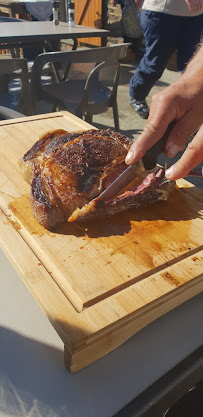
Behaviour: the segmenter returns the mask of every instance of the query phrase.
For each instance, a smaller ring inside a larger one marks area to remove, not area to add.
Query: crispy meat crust
[[[107,217],[130,208],[142,207],[162,199],[167,199],[169,191],[173,188],[174,183],[160,185],[164,177],[164,170],[160,169],[155,173],[150,173],[138,187],[125,192],[109,201],[103,202],[97,196],[126,168],[125,157],[130,145],[129,139],[119,133],[114,132],[109,129],[105,130],[92,130],[74,133],[69,133],[64,130],[49,132],[38,140],[19,162],[24,178],[31,183],[31,191],[30,200],[33,213],[38,222],[48,230],[53,230],[56,225],[68,219],[69,222],[78,221],[86,222],[99,217]]]
[[[33,213],[39,223],[47,229],[52,230],[57,224],[66,220],[77,207],[81,207],[100,194],[125,168],[125,157],[129,148],[129,139],[118,133],[114,132],[109,129],[105,130],[93,130],[75,133],[69,133],[63,130],[58,130],[53,132],[49,132],[38,140],[19,162],[24,178],[31,183],[31,205]]]

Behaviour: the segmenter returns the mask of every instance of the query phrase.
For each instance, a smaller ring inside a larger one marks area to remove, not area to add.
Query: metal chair
[[[25,117],[25,115],[21,113],[4,106],[0,106],[0,121],[3,120],[18,118]]]
[[[28,71],[27,60],[23,58],[1,58],[0,65],[0,105],[5,106],[9,108],[18,110],[22,111],[27,115],[32,114],[32,109],[30,93],[29,86],[29,82]],[[17,92],[13,91],[9,91],[9,82],[12,80],[18,80],[18,88],[16,88]],[[17,97],[17,104],[15,102]]]
[[[41,54],[35,59],[32,69],[31,76],[31,93],[34,111],[37,115],[37,102],[43,99],[47,100],[53,104],[53,110],[65,109],[91,123],[93,115],[102,113],[112,106],[115,126],[115,130],[119,131],[119,120],[117,104],[117,90],[118,86],[120,65],[118,60],[126,56],[129,44],[119,44],[106,47],[102,47],[90,49],[71,51],[53,52]],[[41,75],[43,67],[48,63],[54,64],[55,68],[57,82],[52,81],[48,84],[43,84]],[[70,70],[74,64],[82,64],[82,77],[78,72],[73,70],[71,77]],[[93,64],[91,69],[84,79],[84,64]]]

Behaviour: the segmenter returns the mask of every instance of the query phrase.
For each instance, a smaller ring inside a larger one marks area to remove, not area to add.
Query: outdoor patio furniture
[[[0,28],[0,49],[7,49],[18,46],[23,48],[25,46],[33,46],[33,44],[40,44],[40,46],[43,41],[44,44],[49,46],[49,50],[55,50],[52,46],[54,42],[64,39],[72,39],[74,42],[74,47],[76,50],[77,44],[77,39],[86,37],[90,38],[95,37],[107,37],[111,33],[107,30],[88,27],[83,26],[79,25],[75,25],[75,27],[69,27],[68,23],[64,22],[60,22],[58,26],[54,25],[52,21],[23,21],[19,22],[1,23]]]
[[[33,61],[35,57],[39,54],[43,52],[43,48],[44,44],[42,41],[41,46],[39,43],[36,47],[35,45],[31,47],[31,45],[23,47],[23,57],[27,59],[29,61]],[[0,23],[15,23],[26,22],[25,20],[21,19],[14,18],[10,17],[4,17],[0,16]],[[16,47],[13,47],[9,48],[11,55],[14,58],[20,58],[20,47],[14,48]]]
[[[27,115],[32,114],[31,103],[30,99],[29,84],[28,71],[27,60],[23,58],[2,58],[0,62],[0,105],[5,106],[12,109],[17,110],[23,111]],[[9,82],[12,80],[18,80],[17,86],[13,85],[12,92],[9,88]]]
[[[22,22],[25,20],[21,19],[18,19],[10,17],[4,16],[0,16],[0,23],[17,22]],[[15,58],[20,58],[20,48],[16,48],[10,47],[12,48],[9,48],[4,51],[1,52],[7,52],[9,51],[12,57]]]
[[[118,60],[126,56],[127,51],[129,44],[119,44],[113,46],[73,51],[54,52],[41,54],[35,59],[32,69],[31,76],[31,92],[34,112],[37,114],[37,102],[42,99],[46,99],[53,104],[53,110],[65,109],[91,123],[93,115],[103,113],[110,107],[112,107],[115,126],[115,130],[119,131],[119,120],[117,104],[117,90],[118,86],[120,65]],[[41,75],[43,67],[48,63],[54,64],[58,81],[43,85]],[[84,64],[92,64],[91,68],[85,76]],[[80,71],[75,67],[70,76],[70,71],[73,64],[81,64]],[[61,71],[56,68],[64,69],[63,77],[61,79]]]
[[[0,106],[0,120],[4,120],[18,118],[25,117],[25,115],[19,112],[4,106]]]

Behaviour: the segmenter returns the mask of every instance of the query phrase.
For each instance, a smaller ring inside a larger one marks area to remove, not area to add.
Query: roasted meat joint
[[[121,134],[110,130],[95,130],[71,133],[64,130],[58,130],[48,133],[41,137],[21,159],[19,163],[24,179],[31,184],[30,202],[33,214],[39,223],[48,230],[53,230],[57,224],[68,220],[70,222],[77,221],[86,222],[98,217],[107,217],[130,208],[142,207],[160,200],[167,199],[168,193],[173,187],[171,183],[164,183],[164,169],[159,167],[155,172],[146,173],[146,178],[137,185],[126,189],[109,201],[103,202],[98,197],[126,168],[125,157],[130,146],[130,140]]]

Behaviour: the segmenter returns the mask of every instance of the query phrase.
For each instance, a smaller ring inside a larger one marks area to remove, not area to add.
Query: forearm
[[[198,88],[200,93],[202,92],[203,88],[203,39],[202,41],[197,48],[195,55],[193,57],[188,64],[184,73],[181,78],[182,78],[182,80],[190,82],[191,80],[191,85],[194,81],[194,85],[196,89]]]
[[[164,151],[168,157],[172,157],[176,155],[178,151],[183,150],[187,141],[196,130],[200,127],[203,122],[203,43],[202,43],[192,60],[188,65],[184,74],[174,83],[161,92],[153,96],[149,116],[146,127],[143,132],[133,144],[126,158],[126,163],[129,164],[136,162],[143,157],[147,150],[151,148],[163,135],[169,123],[174,120],[176,121],[175,125],[172,130],[166,143]],[[193,143],[194,147],[193,154],[197,154],[193,157],[190,151],[191,144],[187,151],[187,155],[188,170],[182,166],[182,172],[179,168],[179,177],[184,176],[200,162],[196,150],[199,145],[202,150],[202,135],[199,134]],[[178,179],[174,175],[172,179]],[[195,158],[197,162],[195,166]]]

